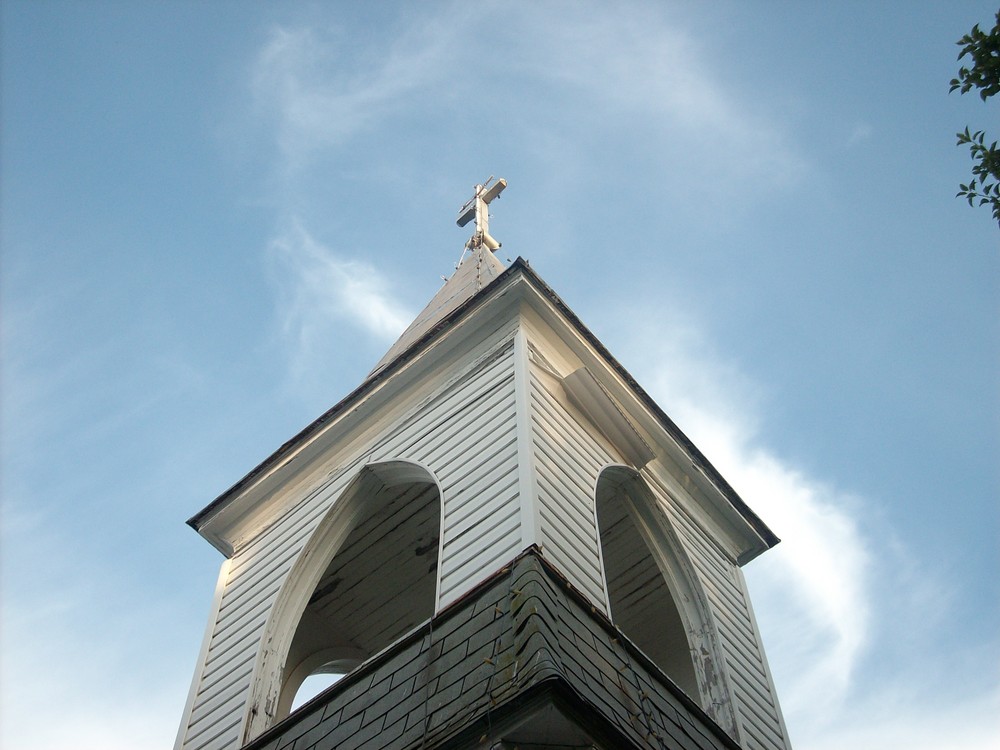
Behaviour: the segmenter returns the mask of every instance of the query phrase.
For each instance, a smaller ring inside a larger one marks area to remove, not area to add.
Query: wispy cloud
[[[848,148],[852,147],[858,144],[869,140],[873,134],[873,129],[870,124],[863,122],[858,122],[853,128],[847,140],[846,144]]]
[[[292,222],[287,230],[271,242],[269,252],[279,290],[278,312],[283,338],[290,346],[291,372],[293,379],[300,379],[321,362],[330,360],[344,346],[353,346],[359,333],[369,340],[391,343],[409,323],[414,314],[394,300],[388,282],[374,266],[366,262],[343,258],[316,240],[297,222]]]
[[[488,137],[498,138],[506,122],[535,130],[550,129],[563,140],[569,132],[589,131],[598,134],[627,122],[629,132],[644,131],[654,139],[646,144],[645,157],[677,166],[676,156],[696,151],[702,171],[728,177],[764,176],[780,182],[795,179],[805,172],[805,163],[779,119],[729,84],[723,71],[712,68],[713,52],[701,45],[657,3],[632,3],[625,12],[602,3],[562,4],[448,3],[413,17],[408,25],[385,30],[377,45],[363,46],[337,26],[275,26],[252,66],[251,85],[258,110],[272,120],[284,171],[293,173],[319,152],[344,147],[353,137],[375,130],[396,118],[429,111],[438,126],[411,133],[418,140],[443,129],[489,128]],[[475,34],[478,28],[489,28],[487,45]],[[538,116],[540,112],[555,112],[554,118]]]
[[[767,610],[779,609],[788,631],[781,640],[783,653],[795,652],[795,660],[812,666],[797,673],[796,684],[781,691],[787,710],[796,711],[799,706],[832,709],[842,700],[866,640],[870,608],[868,587],[869,553],[853,512],[857,500],[801,472],[771,453],[760,439],[754,403],[759,403],[759,394],[733,367],[722,364],[693,323],[647,332],[643,366],[647,388],[783,541],[755,565],[766,565],[766,591],[753,593],[771,596],[780,592],[780,601],[768,601]],[[670,313],[670,320],[683,320],[680,315]]]
[[[283,166],[293,171],[304,165],[317,150],[343,145],[349,138],[384,117],[412,103],[411,94],[416,94],[443,74],[453,59],[451,38],[459,29],[460,18],[451,18],[449,23],[425,21],[393,36],[381,38],[379,44],[362,48],[343,30],[331,25],[322,28],[275,26],[253,64],[252,89],[259,110],[273,119],[275,137],[284,159]]]
[[[701,169],[711,173],[716,166],[729,178],[753,175],[785,181],[802,176],[806,163],[776,114],[754,104],[751,98],[733,88],[722,71],[715,68],[713,52],[691,34],[660,4],[633,3],[626,11],[600,3],[574,4],[570,13],[565,6],[542,4],[527,5],[514,42],[521,54],[513,56],[514,65],[528,69],[537,79],[557,82],[591,100],[586,119],[599,126],[661,135],[662,139],[647,143],[649,158],[676,153],[664,147],[671,141],[680,140],[684,152],[695,151]]]

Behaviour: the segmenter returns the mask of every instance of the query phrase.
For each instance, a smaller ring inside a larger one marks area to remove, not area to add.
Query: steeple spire
[[[464,226],[475,219],[476,225],[475,234],[465,243],[465,250],[455,272],[378,363],[368,376],[372,378],[448,315],[489,284],[506,269],[494,253],[501,245],[488,233],[488,206],[507,186],[506,180],[490,178],[483,183],[475,186],[473,197],[462,206],[457,221],[458,226]]]

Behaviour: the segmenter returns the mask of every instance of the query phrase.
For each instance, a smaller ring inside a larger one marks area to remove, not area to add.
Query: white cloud
[[[294,380],[303,377],[308,370],[350,344],[351,334],[345,332],[345,325],[363,333],[368,338],[391,343],[412,320],[413,314],[393,299],[389,284],[379,271],[369,263],[341,258],[316,240],[297,222],[293,222],[289,229],[270,243],[269,252],[280,289],[279,314],[284,340],[291,345],[291,370]]]
[[[856,663],[866,642],[869,616],[867,543],[853,514],[855,500],[787,465],[760,443],[754,404],[760,396],[733,368],[720,364],[693,325],[677,325],[648,336],[644,364],[646,387],[749,504],[784,541],[755,565],[766,565],[766,591],[754,590],[755,598],[767,596],[767,611],[780,610],[787,630],[780,638],[783,653],[812,666],[797,673],[796,684],[783,686],[782,699],[789,714],[801,708],[833,710],[843,699]],[[680,320],[673,312],[667,318]]]
[[[252,90],[258,105],[276,120],[275,136],[285,160],[284,167],[294,169],[303,165],[317,149],[341,145],[360,130],[372,126],[377,120],[413,102],[406,95],[419,91],[442,74],[463,14],[458,13],[446,25],[427,20],[394,37],[382,36],[379,44],[360,49],[342,28],[327,27],[322,31],[314,27],[274,27],[256,59],[252,75]]]
[[[805,171],[805,160],[792,145],[779,120],[732,87],[722,71],[713,69],[713,52],[685,31],[661,4],[632,3],[624,10],[601,3],[577,3],[570,7],[548,4],[526,6],[516,43],[521,54],[513,56],[516,66],[524,66],[540,79],[548,79],[586,93],[590,106],[583,107],[587,121],[635,134],[647,130],[661,134],[661,140],[646,144],[651,159],[670,152],[671,163],[676,169],[676,153],[665,149],[669,142],[680,140],[683,152],[696,152],[699,170],[711,173],[720,168],[727,179],[752,175],[783,181],[799,178]]]
[[[250,85],[259,110],[274,122],[274,135],[282,155],[280,170],[293,174],[319,152],[344,147],[350,139],[415,112],[432,111],[432,127],[406,133],[411,140],[449,128],[476,129],[486,139],[502,138],[502,131],[518,126],[563,140],[582,130],[597,138],[608,130],[651,133],[653,140],[645,144],[644,158],[678,167],[679,157],[711,177],[765,177],[780,183],[801,177],[806,163],[777,118],[753,100],[753,94],[734,90],[724,71],[712,69],[713,56],[658,4],[632,3],[624,10],[601,3],[550,4],[448,3],[413,16],[408,25],[384,28],[377,44],[362,45],[337,26],[276,26],[254,62]],[[541,111],[555,112],[555,121],[538,116]],[[476,29],[490,29],[486,37],[477,36]]]

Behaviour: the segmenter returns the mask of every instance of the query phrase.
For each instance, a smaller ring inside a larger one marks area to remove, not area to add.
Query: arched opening
[[[317,671],[305,678],[297,690],[290,707],[290,713],[294,711],[326,689],[337,683],[347,672],[351,671],[352,668],[344,668],[344,672],[331,669],[327,671]]]
[[[323,689],[433,616],[436,602],[441,510],[441,498],[437,483],[426,470],[413,464],[396,461],[366,466],[336,502],[300,554],[275,605],[265,638],[273,645],[264,652],[248,720],[246,739],[252,738]]]
[[[614,466],[605,469],[599,477],[596,489],[596,506],[602,556],[612,622],[669,677],[730,733],[735,731],[735,716],[720,670],[722,659],[698,582],[670,522],[640,475],[630,467]]]
[[[652,556],[649,543],[637,524],[633,497],[627,484],[622,483],[620,473],[607,470],[599,478],[596,501],[602,553],[612,620],[628,637],[689,695],[700,697],[686,628],[663,573]]]

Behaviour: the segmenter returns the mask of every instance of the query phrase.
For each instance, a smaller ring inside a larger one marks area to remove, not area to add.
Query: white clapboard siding
[[[594,492],[599,471],[605,466],[621,460],[601,437],[594,435],[592,429],[585,428],[566,400],[554,378],[533,363],[530,372],[531,429],[539,508],[539,536],[545,556],[603,612],[607,611],[597,534]]]
[[[335,474],[291,505],[277,520],[235,551],[181,748],[185,750],[231,750],[241,745],[240,732],[262,633],[273,604],[291,568],[317,526],[365,463],[394,459],[412,460],[426,466],[437,476],[442,490],[443,518],[439,608],[454,600],[518,553],[521,544],[512,345],[510,335],[494,351],[430,397],[371,444],[341,464]]]
[[[670,498],[663,486],[648,472],[643,472],[677,532],[708,599],[724,656],[744,745],[752,750],[785,750],[788,745],[773,688],[740,570],[711,540],[707,532]]]

